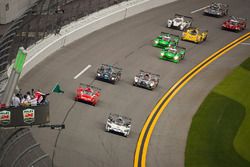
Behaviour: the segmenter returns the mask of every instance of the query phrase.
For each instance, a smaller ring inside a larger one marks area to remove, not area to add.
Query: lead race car
[[[115,82],[120,80],[121,78],[121,73],[122,69],[118,67],[113,66],[111,65],[103,64],[98,68],[96,76],[96,79],[105,81],[115,84]]]
[[[212,3],[212,4],[207,7],[209,8],[204,9],[204,14],[206,15],[218,17],[222,17],[228,15],[229,5],[221,3],[214,3],[216,2]]]
[[[246,19],[234,16],[231,16],[231,18],[225,21],[222,26],[222,29],[230,30],[238,32],[243,30],[246,29]]]
[[[153,46],[157,47],[162,48],[169,46],[174,46],[178,45],[180,38],[178,35],[176,35],[164,32],[161,32],[161,33],[158,37],[153,40]]]
[[[200,28],[196,27],[191,27],[189,28],[183,32],[181,39],[186,41],[190,41],[193,42],[197,44],[206,40],[208,33],[208,31],[206,30],[201,30]]]
[[[174,46],[169,46],[171,47],[164,48],[161,52],[161,54],[160,59],[165,60],[171,61],[177,63],[178,63],[182,60],[183,60],[185,55],[186,49],[186,48],[178,46],[172,47]]]
[[[94,86],[93,86],[86,84],[81,83],[79,87],[77,88],[76,92],[75,101],[79,101],[89,103],[93,105],[94,107],[96,104],[99,100],[101,94],[100,91],[101,89]]]
[[[182,15],[178,14],[175,14],[174,18],[170,19],[168,19],[167,26],[167,27],[172,28],[176,28],[182,31],[187,28],[188,28],[192,25],[192,21],[193,21],[192,17]]]
[[[159,74],[155,74],[148,72],[146,72],[142,70],[140,70],[139,74],[137,74],[134,78],[134,80],[133,85],[136,86],[142,87],[147,89],[152,90],[157,87],[160,79],[160,75]]]
[[[132,119],[125,116],[122,116],[118,114],[112,114],[110,113],[107,121],[106,124],[105,128],[107,132],[113,131],[119,133],[123,134],[126,138],[129,134],[131,129],[131,123]]]

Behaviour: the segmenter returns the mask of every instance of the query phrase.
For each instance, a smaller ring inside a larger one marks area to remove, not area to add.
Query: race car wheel
[[[204,41],[206,41],[207,37],[208,36],[205,36]]]

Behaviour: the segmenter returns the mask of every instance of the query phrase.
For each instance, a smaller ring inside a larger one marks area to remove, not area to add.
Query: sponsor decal
[[[0,125],[8,125],[11,121],[11,112],[6,110],[2,111],[0,113]]]
[[[28,108],[28,109],[23,110],[23,121],[28,124],[30,124],[34,122],[35,120],[35,110],[33,109]]]

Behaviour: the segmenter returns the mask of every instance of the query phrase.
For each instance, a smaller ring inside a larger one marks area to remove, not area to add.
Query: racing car
[[[105,81],[115,84],[115,82],[120,80],[121,78],[121,73],[122,69],[111,65],[103,64],[98,68],[96,76],[96,79]]]
[[[182,35],[181,39],[186,41],[190,41],[195,43],[199,43],[206,40],[208,33],[208,31],[206,30],[203,31],[196,27],[191,27],[187,29],[182,33]]]
[[[107,132],[113,131],[119,133],[123,134],[126,138],[129,134],[131,129],[131,120],[132,122],[131,118],[125,117],[127,116],[122,116],[118,114],[114,114],[110,113],[107,121],[106,124],[105,128]]]
[[[157,86],[159,82],[160,76],[159,74],[155,74],[148,72],[146,72],[142,70],[140,70],[139,74],[137,74],[134,78],[133,85],[135,86],[142,87],[147,89],[152,90],[157,87]]]
[[[163,32],[161,32],[161,33],[158,37],[153,40],[153,46],[163,48],[171,45],[175,46],[179,44],[178,43],[180,38],[178,35],[174,35],[169,33]]]
[[[231,18],[227,20],[223,23],[222,28],[223,29],[229,30],[236,31],[238,32],[243,30],[246,29],[246,19],[238,17],[232,16]]]
[[[218,17],[222,17],[228,15],[229,6],[227,4],[219,3],[212,3],[208,8],[204,9],[204,14],[207,15]]]
[[[167,47],[162,50],[161,53],[160,59],[165,60],[171,61],[177,63],[181,62],[179,61],[183,59],[184,59],[185,54],[186,50],[184,47],[176,46],[175,47],[171,46],[169,47]]]
[[[167,27],[172,28],[176,28],[182,31],[187,28],[189,28],[192,24],[192,19],[193,21],[192,17],[182,15],[178,14],[175,14],[174,18],[170,19],[168,19],[167,26]]]
[[[81,83],[79,87],[77,88],[76,92],[75,101],[79,101],[88,103],[94,106],[95,106],[98,101],[101,94],[100,91],[101,89],[94,86],[93,86],[86,84]]]

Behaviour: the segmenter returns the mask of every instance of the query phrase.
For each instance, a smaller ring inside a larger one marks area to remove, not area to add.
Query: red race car
[[[240,31],[244,30],[246,27],[246,19],[233,16],[232,17],[224,22],[222,26],[222,29],[225,29],[239,32]]]
[[[98,101],[101,94],[100,93],[100,89],[96,87],[85,84],[80,84],[80,85],[77,89],[75,99],[75,101],[80,101],[84,102],[89,103],[94,106],[95,106]]]

